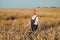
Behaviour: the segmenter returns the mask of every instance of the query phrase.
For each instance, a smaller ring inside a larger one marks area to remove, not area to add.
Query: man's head
[[[32,15],[36,15],[36,10],[34,8],[32,11]]]

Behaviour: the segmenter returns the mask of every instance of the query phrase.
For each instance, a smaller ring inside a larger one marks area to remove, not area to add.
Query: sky
[[[41,7],[52,7],[53,6],[60,7],[60,0],[0,0],[0,8],[31,8],[40,6]]]

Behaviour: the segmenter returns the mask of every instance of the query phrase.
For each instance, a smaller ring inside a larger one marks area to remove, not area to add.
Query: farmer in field
[[[38,27],[39,19],[36,13],[36,12],[35,8],[33,11],[32,9],[32,13],[31,22],[31,29],[32,31],[36,31]]]
[[[35,32],[38,28],[40,31],[40,26],[39,19],[36,13],[36,10],[34,8],[32,11],[32,15],[30,23],[31,23],[31,28],[32,32]]]

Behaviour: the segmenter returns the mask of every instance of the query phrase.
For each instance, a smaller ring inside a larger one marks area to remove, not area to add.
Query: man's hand
[[[30,22],[26,23],[25,22],[25,27],[26,27],[30,26]]]

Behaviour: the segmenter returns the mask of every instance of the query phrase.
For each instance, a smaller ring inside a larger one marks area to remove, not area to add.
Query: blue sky
[[[0,0],[0,8],[30,8],[39,6],[42,7],[52,7],[53,6],[60,7],[60,0]]]

